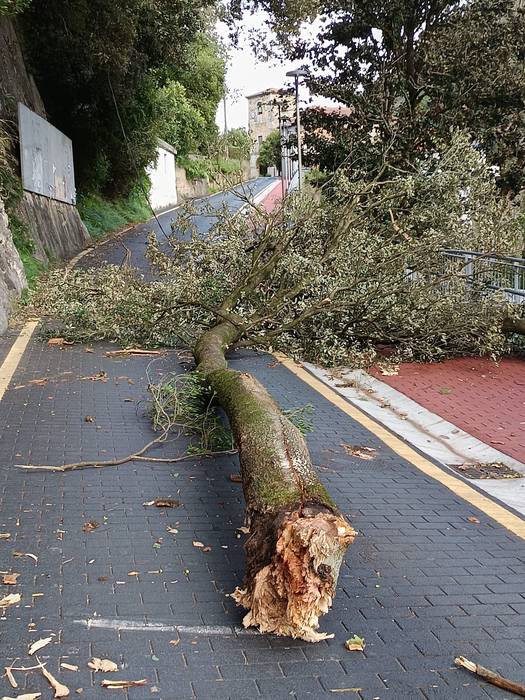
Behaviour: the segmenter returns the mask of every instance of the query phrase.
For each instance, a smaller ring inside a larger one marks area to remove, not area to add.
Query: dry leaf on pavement
[[[74,344],[72,341],[68,341],[66,340],[62,337],[57,337],[55,338],[50,338],[47,342],[48,345],[53,346],[73,345]]]
[[[5,667],[5,673],[8,680],[12,688],[18,688],[18,684],[16,680],[12,671],[11,667]]]
[[[238,483],[242,483],[242,478],[240,474],[237,474],[233,473],[229,475],[229,479],[231,482]]]
[[[21,599],[21,595],[18,593],[13,594],[9,594],[0,599],[0,607],[7,607],[19,603]]]
[[[23,557],[25,556],[31,558],[35,561],[35,564],[38,564],[38,557],[35,555],[29,552],[21,552],[15,551],[14,553],[13,551],[13,556],[18,557]]]
[[[174,508],[180,506],[180,501],[175,499],[167,498],[159,498],[154,500],[154,505],[160,508],[165,507]]]
[[[118,665],[114,662],[108,659],[101,659],[97,657],[93,657],[88,663],[87,666],[96,672],[100,671],[105,673],[108,672],[114,672],[118,671]]]
[[[351,638],[345,642],[345,648],[349,651],[353,651],[357,650],[362,652],[365,646],[365,639],[355,635]]]
[[[0,533],[0,539],[9,539],[11,537],[11,533]]]
[[[469,522],[476,524],[480,524],[480,520],[475,516],[469,516],[468,519]]]
[[[177,646],[180,642],[180,639],[174,639],[169,641],[169,644],[173,646]]]
[[[3,575],[2,583],[6,585],[15,585],[20,575],[19,573],[9,573]]]
[[[90,423],[94,423],[95,421],[95,417],[90,415],[87,415],[84,417],[84,421]]]
[[[341,445],[345,450],[349,454],[360,458],[367,461],[373,460],[376,457],[377,449],[365,446],[356,445],[352,445],[342,442]]]
[[[399,374],[399,365],[386,365],[379,368],[382,375],[385,376],[395,376]]]
[[[41,671],[44,676],[55,692],[54,694],[54,698],[61,698],[69,696],[69,688],[63,684],[58,681],[48,670],[41,666]]]
[[[101,681],[101,686],[106,688],[117,689],[121,689],[133,687],[143,686],[147,685],[147,679],[136,680],[138,681],[128,680],[115,680],[117,681],[105,680]]]
[[[101,371],[93,375],[86,376],[80,377],[81,382],[82,381],[86,380],[97,381],[107,382],[107,378],[108,378],[107,372],[103,371]]]
[[[64,662],[63,661],[60,665],[61,668],[72,671],[78,671],[79,669],[80,668],[76,665],[71,664]]]
[[[97,521],[93,520],[92,520],[85,523],[84,524],[82,530],[87,533],[93,531],[99,527],[100,525]]]
[[[53,638],[51,637],[46,637],[48,638],[43,638],[36,641],[30,646],[28,651],[28,655],[32,655],[37,651],[45,646],[51,642]]]

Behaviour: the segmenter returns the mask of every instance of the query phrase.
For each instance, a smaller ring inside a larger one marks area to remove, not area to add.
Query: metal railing
[[[443,251],[445,271],[459,271],[467,277],[468,281],[477,286],[503,291],[509,300],[514,303],[525,303],[525,259],[498,255],[488,255],[473,251],[447,249]]]

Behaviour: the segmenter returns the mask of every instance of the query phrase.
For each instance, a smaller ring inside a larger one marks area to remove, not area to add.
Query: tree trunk
[[[228,369],[225,353],[238,336],[234,325],[226,321],[204,333],[195,346],[194,353],[198,371],[207,379],[228,416],[239,453],[243,488],[246,504],[246,520],[251,532],[246,544],[247,563],[244,587],[232,593],[235,600],[249,611],[243,621],[245,626],[257,626],[262,631],[315,641],[332,636],[316,632],[320,615],[328,611],[334,597],[339,570],[346,549],[352,542],[356,533],[340,513],[320,481],[313,467],[305,441],[301,433],[281,412],[280,408],[263,386],[252,375]]]

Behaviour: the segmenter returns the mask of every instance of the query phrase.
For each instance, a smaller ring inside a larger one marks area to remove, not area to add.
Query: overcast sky
[[[230,48],[230,58],[226,78],[226,82],[229,95],[227,99],[227,112],[228,128],[239,127],[248,127],[248,106],[245,96],[256,93],[271,87],[278,88],[292,85],[291,79],[286,77],[286,72],[297,67],[297,64],[273,62],[269,63],[257,61],[246,39],[242,39],[237,49]],[[222,133],[224,128],[223,103],[221,103],[217,112],[217,123]],[[303,86],[301,90],[301,101],[309,99],[309,91]],[[321,98],[314,98],[313,102],[317,104],[334,104]],[[255,27],[258,21],[257,15],[252,15],[248,23]],[[227,32],[219,26],[218,31],[220,36],[226,41]],[[245,26],[249,25],[245,19]]]

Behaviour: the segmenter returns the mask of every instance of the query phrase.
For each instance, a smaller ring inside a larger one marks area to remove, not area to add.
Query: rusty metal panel
[[[76,204],[76,194],[74,176],[72,141],[60,131],[40,116],[29,109],[23,103],[18,103],[18,119],[22,181],[24,189],[44,196],[71,204]]]

